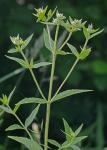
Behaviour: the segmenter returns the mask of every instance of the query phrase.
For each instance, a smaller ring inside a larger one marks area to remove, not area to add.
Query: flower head
[[[60,14],[57,10],[56,14],[56,18],[53,18],[53,23],[56,24],[60,24],[61,25],[64,21],[63,20],[67,18],[61,13]]]
[[[21,45],[25,42],[22,40],[23,39],[19,37],[19,33],[16,37],[11,37],[10,35],[10,38],[13,44],[19,46],[17,45]]]
[[[56,18],[62,20],[66,19],[66,18],[61,12],[60,14],[57,10],[56,14]]]

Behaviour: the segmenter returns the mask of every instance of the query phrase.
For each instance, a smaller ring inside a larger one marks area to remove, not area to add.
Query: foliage
[[[53,105],[52,113],[51,114],[50,131],[49,136],[60,141],[64,140],[64,136],[58,132],[59,128],[57,128],[62,126],[62,122],[60,118],[63,116],[74,129],[78,127],[81,122],[84,122],[84,129],[92,128],[95,124],[97,115],[97,105],[99,101],[102,106],[103,117],[106,117],[107,114],[106,105],[107,76],[106,71],[107,65],[106,58],[107,54],[106,47],[106,25],[107,27],[106,15],[107,5],[106,0],[88,0],[76,1],[72,0],[68,1],[64,0],[54,1],[45,1],[20,0],[14,1],[8,0],[0,0],[0,14],[1,20],[0,29],[1,33],[0,46],[0,79],[4,76],[3,80],[1,80],[0,84],[1,94],[4,90],[7,95],[14,86],[15,84],[16,88],[15,93],[12,99],[11,106],[19,101],[17,100],[23,99],[25,95],[28,97],[36,95],[38,98],[38,92],[33,89],[32,81],[30,80],[29,76],[24,69],[20,70],[16,69],[20,66],[12,61],[8,61],[4,56],[6,53],[7,49],[10,49],[11,45],[10,46],[9,36],[17,35],[18,32],[23,38],[29,36],[32,32],[36,32],[32,41],[30,44],[31,47],[30,50],[28,48],[28,53],[34,57],[40,61],[41,60],[47,61],[48,55],[48,51],[44,48],[41,32],[43,27],[39,24],[35,24],[35,20],[32,14],[30,13],[34,12],[33,7],[36,6],[46,6],[48,2],[50,8],[55,8],[56,4],[62,13],[63,11],[66,16],[71,16],[74,18],[85,19],[89,22],[93,22],[94,25],[101,28],[105,28],[104,32],[98,37],[90,41],[90,46],[93,47],[92,55],[85,60],[85,63],[80,63],[76,72],[74,71],[72,75],[68,80],[65,86],[61,89],[71,88],[76,89],[79,87],[83,88],[94,89],[94,92],[85,94],[73,96],[71,101],[71,97],[67,97],[67,101],[63,101]],[[69,55],[67,57],[59,56],[57,63],[56,71],[55,76],[55,82],[54,91],[64,78],[66,73],[70,66],[73,59],[68,59]],[[1,134],[0,141],[2,143],[6,143],[11,150],[11,140],[6,140],[6,133],[4,133],[4,129],[14,122],[14,118],[9,116],[4,113],[3,118],[8,121],[3,122],[0,129]],[[48,84],[49,78],[49,72],[48,68],[43,69],[41,68],[36,70],[38,79],[41,83],[46,96],[48,87],[46,84]],[[90,132],[87,142],[83,143],[82,146],[89,147],[86,149],[94,149],[97,147],[96,138],[97,137],[96,132],[97,127],[96,125],[92,132]],[[30,106],[22,106],[18,113],[22,120],[25,120],[26,116],[32,109],[32,103]],[[70,41],[75,45],[82,43],[83,39],[81,34],[75,34]],[[36,119],[37,123],[40,124],[45,111],[43,106],[40,111],[39,115]],[[104,135],[104,131],[106,134],[106,118],[103,123],[104,124],[103,133],[104,145],[106,148],[106,135]],[[14,146],[12,142],[13,149],[16,149],[20,147],[20,144],[15,143]],[[67,33],[60,32],[60,37],[64,37]],[[62,65],[62,57],[64,61],[64,65]],[[29,83],[30,88],[26,88]],[[25,111],[27,113],[23,113],[23,107]],[[56,122],[55,128],[54,126],[53,122]],[[10,75],[5,77],[5,74]],[[67,46],[65,50],[68,50]],[[35,41],[34,39],[38,39]]]
[[[52,12],[52,9],[48,10],[48,6],[44,8],[35,9],[36,11],[37,12],[33,15],[37,17],[37,22],[39,22],[45,25],[46,25],[46,29],[44,29],[44,40],[46,48],[50,51],[52,56],[50,60],[50,61],[35,62],[33,57],[30,58],[26,56],[26,54],[24,50],[27,47],[31,40],[33,36],[33,34],[30,35],[27,39],[23,40],[19,35],[19,34],[15,37],[10,37],[12,43],[13,43],[14,47],[7,52],[10,54],[14,54],[18,53],[19,55],[14,57],[14,56],[6,55],[7,58],[16,62],[20,65],[25,69],[28,69],[37,88],[41,97],[42,98],[26,98],[22,100],[14,106],[14,108],[11,107],[10,102],[12,95],[14,94],[15,88],[12,91],[9,95],[9,96],[3,94],[3,95],[0,99],[1,103],[0,108],[3,111],[12,115],[16,118],[19,123],[20,124],[13,124],[6,129],[7,131],[18,130],[24,130],[28,136],[29,137],[12,136],[8,136],[9,138],[14,140],[24,145],[29,149],[32,150],[36,148],[38,150],[43,150],[41,149],[47,150],[49,146],[48,147],[48,142],[56,146],[59,150],[63,149],[64,150],[72,149],[73,150],[80,149],[78,143],[80,143],[84,138],[85,140],[86,136],[78,136],[82,128],[82,125],[74,132],[65,120],[63,120],[64,126],[64,133],[66,138],[64,142],[60,144],[54,140],[48,140],[49,125],[51,108],[52,103],[62,99],[66,97],[80,93],[86,92],[90,92],[92,90],[81,90],[77,89],[67,90],[60,92],[60,91],[70,76],[78,62],[88,57],[91,52],[91,48],[87,47],[87,45],[90,39],[91,39],[102,32],[104,30],[94,29],[92,25],[86,25],[86,22],[82,22],[82,20],[74,19],[73,20],[70,16],[68,20],[67,18],[55,8]],[[76,58],[75,62],[73,64],[65,77],[65,78],[54,95],[52,95],[53,89],[53,83],[55,74],[56,60],[59,54],[60,56],[64,55],[66,58],[69,54],[71,58],[73,54]],[[28,127],[30,126],[37,115],[40,108],[42,104],[46,105],[46,118],[44,122],[45,126],[44,141],[43,145],[36,137],[36,141],[32,135],[33,131]],[[35,74],[33,69],[38,69],[36,68],[48,66],[51,65],[51,72],[49,86],[48,98],[46,98],[38,82]],[[17,113],[22,104],[27,104],[29,103],[36,103],[38,104],[32,111],[30,115],[28,115],[24,124],[18,116]],[[78,49],[69,43],[68,43],[70,39],[72,34],[76,32],[79,32],[82,31],[84,35],[85,39],[85,42],[83,46]],[[68,36],[62,44],[58,47],[57,44],[59,35],[59,31],[60,27],[68,32]],[[56,28],[54,41],[53,39],[52,39],[49,26],[51,25]],[[63,49],[66,45],[68,46],[71,51],[72,52],[67,52]]]

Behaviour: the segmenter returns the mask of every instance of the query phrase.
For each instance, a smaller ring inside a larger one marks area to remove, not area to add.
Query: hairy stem
[[[42,98],[46,100],[46,99],[42,91],[36,78],[32,68],[28,67],[30,68],[28,68],[34,81],[34,82],[36,85],[40,94],[41,94]],[[27,64],[29,64],[29,63],[24,53],[23,52],[22,50],[21,53],[23,57]]]
[[[49,125],[50,113],[51,103],[50,103],[52,95],[52,91],[54,78],[55,65],[56,57],[55,50],[56,52],[56,47],[58,36],[59,26],[57,26],[56,31],[54,45],[54,47],[52,59],[52,63],[51,74],[49,87],[48,100],[46,112],[46,117],[45,130],[44,145],[44,150],[48,150],[48,139]]]

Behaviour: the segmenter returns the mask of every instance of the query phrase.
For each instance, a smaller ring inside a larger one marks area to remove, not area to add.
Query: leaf
[[[72,139],[75,135],[75,134],[65,119],[63,119],[64,128],[65,132],[66,138],[67,141],[71,141]]]
[[[71,54],[71,53],[63,51],[64,50],[56,50],[56,54],[59,55],[66,55]]]
[[[50,36],[49,38],[48,31],[47,33],[46,29],[44,29],[44,38],[45,46],[47,49],[52,50],[54,46],[54,42]]]
[[[73,145],[70,147],[74,150],[81,150],[78,146],[74,145]]]
[[[14,53],[18,52],[18,50],[17,52],[15,48],[11,48],[13,49],[8,50],[8,53]]]
[[[21,100],[21,101],[16,104],[17,105],[27,104],[31,103],[40,104],[46,104],[48,102],[46,100],[39,98],[32,97],[30,98],[25,98]]]
[[[50,65],[51,64],[53,63],[47,62],[41,62],[36,64],[35,65],[34,63],[33,68],[37,68]]]
[[[58,147],[62,146],[56,141],[51,139],[48,139],[48,142],[53,145],[57,147]]]
[[[84,25],[83,30],[83,32],[86,39],[88,40],[90,38],[90,34],[86,27]]]
[[[23,127],[17,124],[14,124],[12,125],[7,128],[6,127],[6,131],[10,131],[18,129],[23,129]]]
[[[31,124],[38,112],[40,105],[40,103],[31,113],[25,121],[25,126],[26,128]]]
[[[26,65],[24,60],[20,59],[21,58],[11,57],[6,55],[6,57],[12,60],[17,62],[18,63],[23,67],[27,66]]]
[[[91,92],[93,90],[81,90],[77,89],[73,89],[71,90],[67,90],[60,93],[55,96],[52,100],[52,102],[62,99],[69,96],[74,95],[81,93],[87,92]]]
[[[20,47],[23,49],[27,47],[27,46],[30,42],[33,36],[33,34],[31,34],[24,42],[24,44]]]
[[[26,146],[26,148],[28,148],[30,150],[34,150],[36,147],[36,150],[43,150],[41,146],[35,141],[32,140],[32,141],[29,139],[24,137],[12,136],[8,136],[9,138],[18,142]]]
[[[72,53],[78,58],[79,54],[76,48],[72,45],[67,43],[68,46]]]
[[[9,103],[13,95],[16,88],[15,86],[14,88],[11,92],[8,97],[8,98]]]
[[[13,111],[15,114],[20,107],[20,105],[15,105],[14,109],[13,110]]]
[[[73,146],[74,145],[81,142],[83,140],[87,138],[87,136],[79,136],[81,137],[76,137],[72,142]]]
[[[105,30],[103,29],[95,33],[90,36],[90,39],[100,34]]]
[[[77,136],[81,131],[83,126],[83,124],[81,124],[79,128],[75,131],[75,135]]]
[[[90,52],[91,52],[91,48],[86,49],[82,50],[80,54],[79,53],[79,58],[82,60],[89,56]]]
[[[0,109],[1,109],[6,112],[10,114],[12,114],[12,112],[9,108],[2,105],[0,105]]]

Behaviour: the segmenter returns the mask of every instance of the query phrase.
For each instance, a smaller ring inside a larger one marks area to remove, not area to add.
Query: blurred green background
[[[16,70],[20,68],[20,66],[13,62],[5,58],[5,55],[12,46],[10,41],[9,36],[15,36],[19,33],[24,39],[32,33],[34,33],[34,37],[27,52],[38,60],[47,60],[49,55],[47,49],[44,48],[42,33],[43,29],[43,25],[36,23],[36,18],[31,14],[34,13],[34,7],[38,8],[44,6],[49,5],[50,8],[54,8],[57,6],[60,12],[62,12],[67,16],[71,16],[71,17],[85,20],[89,23],[93,23],[96,28],[104,28],[104,32],[89,43],[93,50],[91,55],[85,60],[78,65],[66,84],[63,88],[64,89],[72,88],[91,89],[95,91],[91,93],[87,93],[69,98],[52,106],[52,111],[51,116],[49,137],[57,140],[61,142],[65,139],[60,129],[63,129],[62,119],[60,118],[65,118],[75,130],[82,122],[84,125],[83,134],[88,135],[87,139],[82,145],[82,149],[87,150],[103,150],[107,145],[107,122],[106,118],[107,114],[107,53],[107,0],[43,0],[0,0],[0,96],[3,92],[8,95],[10,93],[14,86],[17,86],[16,91],[11,102],[12,106],[18,101],[25,97],[36,96],[39,94],[34,88],[35,87],[30,76],[28,72],[21,72],[21,70]],[[24,148],[18,144],[7,139],[7,134],[4,129],[15,121],[10,115],[4,114],[1,118],[0,122],[3,121],[0,125],[0,150],[5,150],[9,149],[18,150],[19,148],[23,150]],[[68,56],[66,57],[60,56],[57,61],[55,74],[56,76],[54,84],[54,91],[57,89],[61,82],[64,78],[69,68],[74,60],[74,58]],[[50,70],[48,68],[44,69],[37,70],[37,76],[44,91],[46,95],[48,90],[49,76]],[[78,46],[83,44],[84,40],[83,35],[76,33],[72,38],[70,42]],[[32,110],[33,106],[31,105],[30,107],[28,106],[22,108],[19,113],[20,119],[21,117],[23,121],[27,115]],[[45,119],[45,108],[41,107],[40,113],[36,120],[39,125],[44,117]],[[66,35],[62,30],[60,40]],[[20,135],[23,133],[19,133],[15,133]]]

